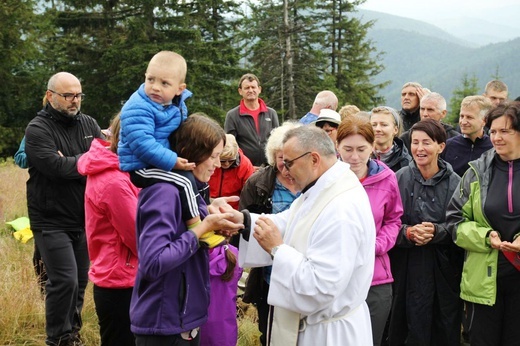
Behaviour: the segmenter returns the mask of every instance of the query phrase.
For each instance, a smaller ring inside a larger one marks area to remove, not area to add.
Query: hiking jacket
[[[484,134],[482,138],[476,138],[475,142],[472,142],[471,139],[459,133],[459,135],[448,139],[444,150],[441,155],[441,157],[452,165],[453,169],[461,178],[469,167],[469,162],[477,159],[485,152],[493,147],[488,135]]]
[[[199,327],[206,323],[210,296],[209,261],[207,249],[200,247],[196,235],[188,229],[182,218],[182,209],[179,191],[174,185],[167,183],[157,183],[141,190],[139,195],[136,228],[137,233],[139,266],[132,296],[130,309],[131,329],[133,333],[147,335],[174,335]],[[202,220],[207,214],[206,205],[201,196],[197,198]]]
[[[404,210],[400,232],[397,238],[396,245],[389,253],[394,277],[394,286],[392,312],[390,323],[390,345],[416,344],[425,345],[455,345],[460,341],[461,303],[459,298],[463,256],[463,251],[454,244],[447,228],[446,217],[446,208],[461,178],[453,172],[450,164],[438,159],[439,172],[426,181],[413,161],[396,173]],[[418,246],[406,237],[406,229],[410,227],[425,221],[432,222],[436,228],[433,239],[425,245]],[[442,307],[443,311],[442,318],[433,311]]]
[[[388,252],[395,244],[396,238],[400,228],[403,209],[396,177],[394,172],[383,163],[376,160],[370,160],[368,164],[368,176],[361,182],[369,198],[376,227],[376,236],[374,273],[371,286],[393,282]]]
[[[78,159],[78,170],[80,174],[87,176],[87,181],[85,195],[85,226],[90,262],[89,279],[99,287],[110,288],[126,288],[133,287],[137,270],[137,256],[135,222],[137,207],[137,198],[139,190],[131,182],[128,173],[120,171],[117,155],[107,148],[111,143],[96,138],[92,143],[90,150]]]
[[[187,117],[187,112],[185,101],[193,94],[188,90],[184,90],[182,94],[176,97],[170,105],[162,105],[151,100],[144,92],[144,82],[124,105],[121,111],[121,128],[118,152],[121,171],[134,171],[140,169],[153,167],[168,171],[172,170],[177,160],[177,155],[174,148],[170,148],[169,136],[174,132]]]
[[[489,240],[489,233],[493,230],[485,214],[484,209],[493,170],[492,166],[496,153],[494,149],[486,151],[478,160],[469,163],[470,167],[463,176],[459,186],[450,203],[447,210],[447,218],[452,236],[456,244],[466,250],[461,285],[461,298],[470,302],[492,306],[496,303],[497,284],[496,286],[499,250],[491,248]]]
[[[247,180],[255,171],[255,170],[251,162],[243,153],[241,149],[239,149],[236,161],[227,169],[222,169],[221,167],[217,167],[209,180],[210,192],[210,197],[212,198],[232,196],[240,196],[243,187]],[[234,209],[238,209],[238,202],[228,202]]]
[[[391,154],[387,157],[385,157],[378,155],[374,152],[372,155],[372,157],[385,163],[385,165],[389,167],[393,172],[396,172],[403,167],[407,167],[412,159],[407,149],[404,145],[403,141],[399,138],[395,136],[394,140]]]
[[[269,165],[260,169],[249,178],[243,188],[240,196],[239,205],[239,210],[247,209],[251,212],[258,213],[272,213],[272,197],[276,181],[276,169],[272,166]]]
[[[266,106],[264,100],[260,99],[259,100],[261,110],[258,117],[259,131],[257,131],[254,119],[247,111],[241,99],[241,104],[228,112],[225,119],[224,129],[226,133],[234,135],[239,147],[250,160],[254,166],[260,166],[268,164],[265,155],[265,146],[272,130],[279,126],[278,116],[275,110]]]
[[[80,112],[72,117],[55,110],[51,105],[47,104],[26,127],[26,144],[25,148],[29,169],[29,179],[27,183],[27,200],[29,216],[32,230],[84,230],[84,195],[86,180],[77,170],[77,162],[81,155],[88,151],[94,138],[102,138],[101,129],[93,118]]]
[[[201,338],[200,343],[201,346],[236,346],[238,337],[237,308],[236,304],[238,283],[242,275],[242,269],[237,262],[234,269],[233,276],[229,281],[223,281],[221,277],[225,272],[227,268],[228,262],[226,255],[226,247],[238,258],[238,249],[231,245],[222,245],[209,250],[210,275],[211,295],[211,301],[208,310],[208,320],[200,329]]]

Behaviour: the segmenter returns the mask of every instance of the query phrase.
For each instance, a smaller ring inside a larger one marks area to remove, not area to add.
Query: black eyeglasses
[[[81,93],[76,94],[70,93],[59,93],[49,89],[49,91],[62,97],[67,101],[72,101],[76,98],[80,101],[81,101],[85,98],[85,94]]]
[[[283,159],[283,164],[285,168],[286,168],[288,172],[293,165],[295,161],[311,153],[312,152],[307,152],[293,159],[288,161],[284,160]]]

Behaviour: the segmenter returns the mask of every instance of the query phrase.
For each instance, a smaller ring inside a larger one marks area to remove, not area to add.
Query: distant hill
[[[468,17],[463,17],[461,18],[454,18],[438,20],[433,22],[434,25],[450,33],[454,33],[456,36],[479,46],[483,46],[488,44],[500,42],[513,39],[520,36],[520,29],[509,25],[511,22],[503,22],[499,24],[485,20]]]
[[[513,99],[520,95],[520,70],[518,66],[518,52],[520,52],[520,38],[504,42],[478,47],[468,41],[457,38],[434,26],[417,20],[370,11],[360,10],[356,15],[365,20],[376,20],[376,24],[368,33],[368,38],[372,40],[379,51],[385,52],[382,63],[385,67],[384,71],[375,78],[373,82],[392,81],[389,85],[381,91],[381,95],[385,97],[388,105],[400,109],[400,91],[403,84],[409,81],[416,81],[433,91],[441,93],[446,99],[448,104],[454,89],[461,86],[461,80],[464,74],[477,78],[480,92],[483,92],[485,84],[497,73],[508,86]]]

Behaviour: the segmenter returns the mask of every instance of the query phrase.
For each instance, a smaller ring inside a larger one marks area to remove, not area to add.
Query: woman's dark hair
[[[489,111],[486,116],[486,127],[490,128],[493,121],[498,118],[505,116],[510,120],[511,124],[511,128],[517,131],[520,131],[520,102],[516,101],[504,101],[494,108]]]
[[[420,121],[416,123],[411,127],[410,132],[410,137],[411,139],[414,131],[422,131],[426,133],[430,138],[439,144],[445,143],[447,139],[447,135],[445,130],[442,124],[438,121],[430,118],[425,119]]]
[[[176,151],[179,157],[184,158],[193,163],[198,164],[204,161],[210,157],[215,147],[222,141],[225,146],[226,140],[225,133],[221,126],[214,120],[203,113],[194,113],[188,117],[176,132]]]

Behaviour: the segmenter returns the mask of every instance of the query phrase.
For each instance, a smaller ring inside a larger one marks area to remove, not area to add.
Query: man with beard
[[[46,94],[47,103],[26,128],[26,151],[30,178],[27,183],[27,199],[29,215],[36,244],[41,253],[48,277],[46,288],[46,345],[82,345],[79,333],[81,326],[81,313],[88,276],[89,260],[85,233],[84,198],[86,179],[77,172],[77,161],[82,154],[88,151],[94,138],[101,138],[101,129],[93,118],[80,112],[81,102],[84,97],[81,84],[77,77],[67,72],[60,72],[49,78]]]

